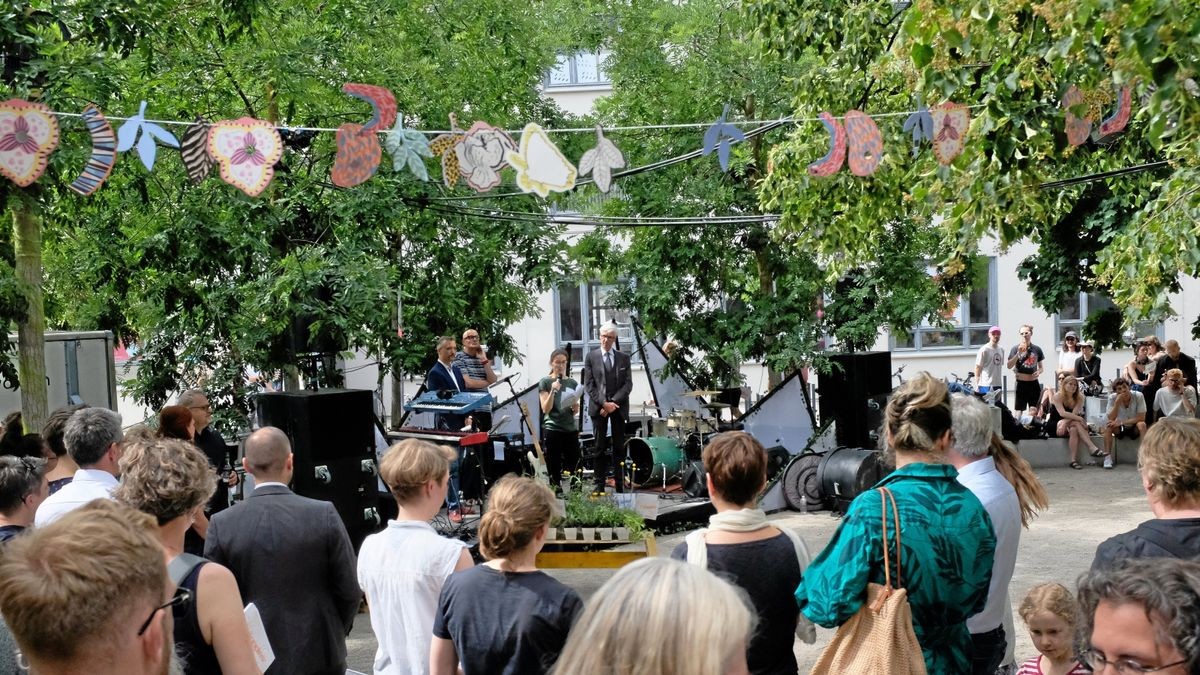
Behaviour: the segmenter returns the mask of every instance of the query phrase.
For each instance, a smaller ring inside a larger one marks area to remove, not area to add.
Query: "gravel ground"
[[[1042,582],[1056,581],[1074,589],[1076,578],[1090,566],[1097,545],[1112,535],[1132,529],[1139,523],[1152,517],[1134,465],[1124,463],[1111,472],[1088,466],[1083,472],[1061,467],[1037,471],[1051,498],[1051,507],[1023,532],[1010,594],[1015,608],[1030,587]],[[793,529],[801,535],[815,555],[830,539],[839,521],[827,512],[794,513],[783,512],[770,516],[773,523]],[[359,616],[348,642],[350,668],[369,674],[376,645],[368,617],[364,614]],[[576,590],[587,600],[614,572],[607,570],[551,570],[551,574]],[[832,636],[834,631],[818,628],[818,640],[814,646],[796,642],[795,649],[802,673],[808,671]],[[1018,633],[1016,654],[1019,661],[1037,654],[1018,616],[1014,618]],[[686,532],[658,538],[658,554],[665,556],[682,540]]]

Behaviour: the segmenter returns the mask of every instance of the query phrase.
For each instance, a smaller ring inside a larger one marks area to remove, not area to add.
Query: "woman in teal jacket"
[[[941,461],[951,442],[951,405],[946,385],[924,372],[893,392],[886,409],[885,432],[888,447],[895,451],[896,470],[877,485],[890,488],[898,506],[902,547],[902,577],[900,585],[906,587],[915,631],[930,675],[971,673],[971,642],[965,619],[983,609],[990,580],[995,543],[991,521],[979,500],[956,480],[957,470]],[[873,489],[855,498],[829,544],[805,571],[795,594],[802,613],[819,626],[834,627],[846,622],[863,605],[868,582],[885,583],[881,546],[880,494]],[[895,538],[889,529],[889,551],[895,560]]]

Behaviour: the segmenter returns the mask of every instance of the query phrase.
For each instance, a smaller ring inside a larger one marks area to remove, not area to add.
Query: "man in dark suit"
[[[443,336],[438,339],[436,351],[438,359],[428,371],[425,383],[426,390],[435,392],[446,390],[457,392],[468,391],[462,370],[455,363],[457,348],[456,339],[450,336]],[[454,523],[462,523],[462,515],[471,511],[462,508],[460,502],[460,469],[463,456],[463,448],[458,446],[458,458],[451,463],[449,484],[447,494],[447,516]],[[436,416],[435,426],[440,429],[458,431],[473,424],[470,416],[448,413],[441,413]]]
[[[287,486],[293,474],[293,458],[288,437],[276,427],[265,427],[254,432],[245,442],[244,468],[255,478],[256,489],[244,502],[214,516],[209,526],[204,556],[229,568],[237,579],[244,603],[255,602],[276,658],[266,675],[344,675],[346,668],[346,636],[351,630],[361,597],[356,577],[356,559],[348,534],[332,504],[295,495]]]
[[[608,323],[600,328],[600,347],[590,352],[585,359],[583,376],[585,391],[588,397],[588,411],[591,418],[595,437],[595,478],[597,491],[603,491],[609,464],[615,452],[617,458],[616,491],[624,491],[625,424],[630,412],[629,398],[632,388],[630,356],[616,349],[617,330],[614,324]]]

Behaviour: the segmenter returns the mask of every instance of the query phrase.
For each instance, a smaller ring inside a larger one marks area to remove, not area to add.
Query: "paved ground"
[[[1015,608],[1030,587],[1040,582],[1057,581],[1073,589],[1078,576],[1090,566],[1096,546],[1110,536],[1131,529],[1151,516],[1134,466],[1125,463],[1110,472],[1088,466],[1083,472],[1061,467],[1037,471],[1051,497],[1051,508],[1023,532],[1015,573],[1010,589]],[[784,512],[771,516],[776,524],[792,528],[803,536],[814,555],[827,543],[839,522],[825,511],[803,514]],[[369,674],[376,644],[367,615],[360,615],[349,641],[349,667]],[[605,570],[556,571],[553,575],[577,590],[587,600],[613,573]],[[807,672],[833,634],[832,630],[818,629],[818,643],[812,646],[796,643],[796,652],[803,672]],[[1022,659],[1037,655],[1019,619],[1015,617],[1017,628],[1017,658]],[[659,554],[666,556],[683,539],[685,532],[659,539]]]

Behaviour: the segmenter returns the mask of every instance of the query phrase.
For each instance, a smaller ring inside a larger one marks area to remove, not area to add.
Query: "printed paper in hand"
[[[275,657],[268,638],[259,611],[253,602],[245,607],[244,611],[250,634],[253,651],[259,670],[265,672],[273,662]]]

